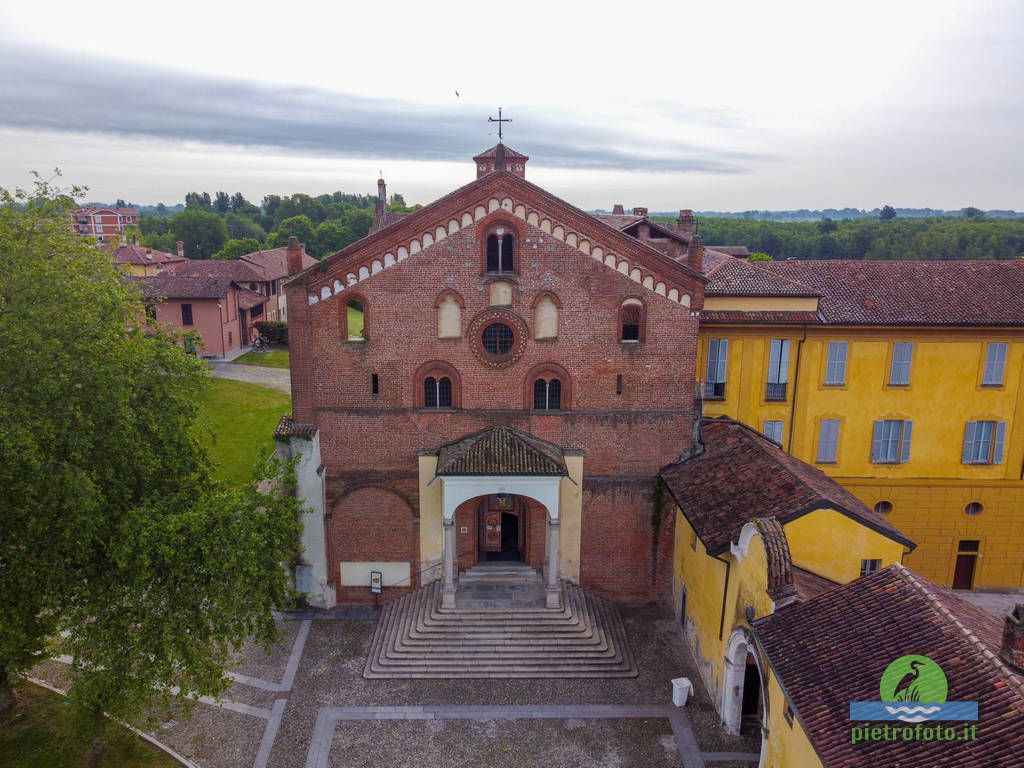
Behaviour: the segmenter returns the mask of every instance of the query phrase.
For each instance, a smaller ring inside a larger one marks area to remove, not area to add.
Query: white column
[[[454,577],[456,565],[454,559],[455,538],[454,519],[446,518],[443,522],[443,582],[441,592],[441,608],[455,608],[455,594],[456,590]]]
[[[553,519],[549,514],[547,521],[546,549],[547,553],[546,608],[561,609],[561,592],[559,576],[559,519]]]

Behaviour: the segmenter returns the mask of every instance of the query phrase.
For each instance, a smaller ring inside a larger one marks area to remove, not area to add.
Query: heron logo
[[[948,701],[948,685],[946,677],[940,666],[928,657],[920,655],[905,655],[891,662],[882,674],[879,687],[880,702],[850,702],[850,720],[897,720],[907,723],[918,723],[930,720],[952,720],[965,721],[978,719],[978,702]]]

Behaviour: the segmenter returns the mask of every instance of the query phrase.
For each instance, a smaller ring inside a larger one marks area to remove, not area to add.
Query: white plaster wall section
[[[403,261],[408,258],[409,254],[407,247],[403,245],[397,248],[397,259],[399,262]]]
[[[679,303],[687,307],[691,307],[691,297],[688,293],[683,293],[679,299]]]
[[[565,232],[564,228],[560,225],[555,225],[552,230],[552,235],[557,239],[564,241],[565,237]]]
[[[393,253],[389,252],[384,255],[384,266],[386,267],[391,266],[397,263],[396,257]]]
[[[543,218],[540,223],[540,229],[544,232],[550,234],[552,226],[550,218]]]
[[[566,237],[566,242],[569,246],[573,247],[577,247],[578,240],[578,236],[574,233],[569,233]]]
[[[326,299],[331,297],[332,293],[330,287],[325,285],[321,287],[320,292],[320,296],[321,300]]]
[[[468,212],[462,214],[462,220],[461,218],[462,227],[470,226],[473,222],[473,216]]]
[[[610,254],[605,258],[604,263],[611,268],[616,269],[617,257],[615,254]]]
[[[374,260],[371,265],[371,274],[376,274],[383,270],[383,263],[379,260]]]
[[[350,272],[345,276],[345,280],[348,281],[349,287],[354,285],[359,282],[359,278],[355,276],[355,272]]]
[[[342,292],[344,290],[344,286],[341,280],[337,279],[334,279],[333,284],[333,290],[335,294]]]
[[[591,251],[591,243],[586,239],[580,241],[578,248],[582,253],[590,255]]]
[[[486,216],[487,212],[485,208],[481,205],[477,205],[474,210],[474,219],[479,220]]]
[[[527,223],[536,227],[539,223],[539,217],[536,211],[531,211],[527,217]]]
[[[517,204],[514,208],[514,215],[521,219],[526,219],[526,210],[525,206],[521,204]]]
[[[664,297],[667,292],[665,283],[659,281],[656,285],[654,289],[655,293]]]
[[[629,263],[623,260],[618,263],[617,271],[627,276],[629,272]]]
[[[364,265],[359,267],[358,272],[358,279],[361,281],[369,277],[370,276],[368,268]]]
[[[308,301],[309,305],[314,305],[318,303],[319,297],[314,293],[309,293],[308,296]]]
[[[422,242],[422,248],[426,248],[434,244],[434,238],[429,232],[425,233],[421,236]]]
[[[654,284],[654,280],[653,276],[649,275],[644,278],[642,285],[646,288],[653,291]]]
[[[503,209],[507,211],[512,212],[514,208],[513,200],[509,196],[502,199],[500,206]]]
[[[456,233],[460,228],[459,222],[455,217],[449,220],[447,227],[447,233],[450,235]]]
[[[671,288],[668,293],[667,298],[671,301],[678,303],[679,297],[679,293],[677,289]]]
[[[491,198],[488,202],[487,208],[489,213],[497,210],[501,207],[499,202],[497,198]]]
[[[421,244],[417,239],[413,239],[409,245],[409,254],[413,255],[421,251]]]
[[[638,268],[633,268],[630,273],[630,279],[638,283],[642,283],[642,271]]]
[[[435,228],[434,237],[435,242],[438,242],[442,240],[446,237],[448,233],[446,227],[440,225]]]

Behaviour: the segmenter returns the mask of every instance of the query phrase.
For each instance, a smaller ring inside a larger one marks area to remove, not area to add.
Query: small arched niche
[[[448,292],[439,297],[437,304],[438,338],[460,338],[462,334],[461,314],[462,302],[454,292]]]
[[[558,305],[554,297],[550,294],[543,294],[536,303],[534,311],[535,333],[535,339],[555,339],[558,335]]]

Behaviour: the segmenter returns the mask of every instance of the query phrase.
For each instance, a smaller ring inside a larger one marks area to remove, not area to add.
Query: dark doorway
[[[977,555],[973,554],[958,554],[955,567],[952,588],[956,590],[970,590],[973,586],[973,581]]]
[[[742,734],[759,734],[761,729],[761,688],[759,671],[752,657],[748,655],[747,662],[745,667],[740,730]]]
[[[491,562],[495,561],[514,562],[522,561],[524,540],[522,525],[523,508],[515,496],[507,494],[497,494],[486,498],[481,507],[480,544],[480,560]]]

